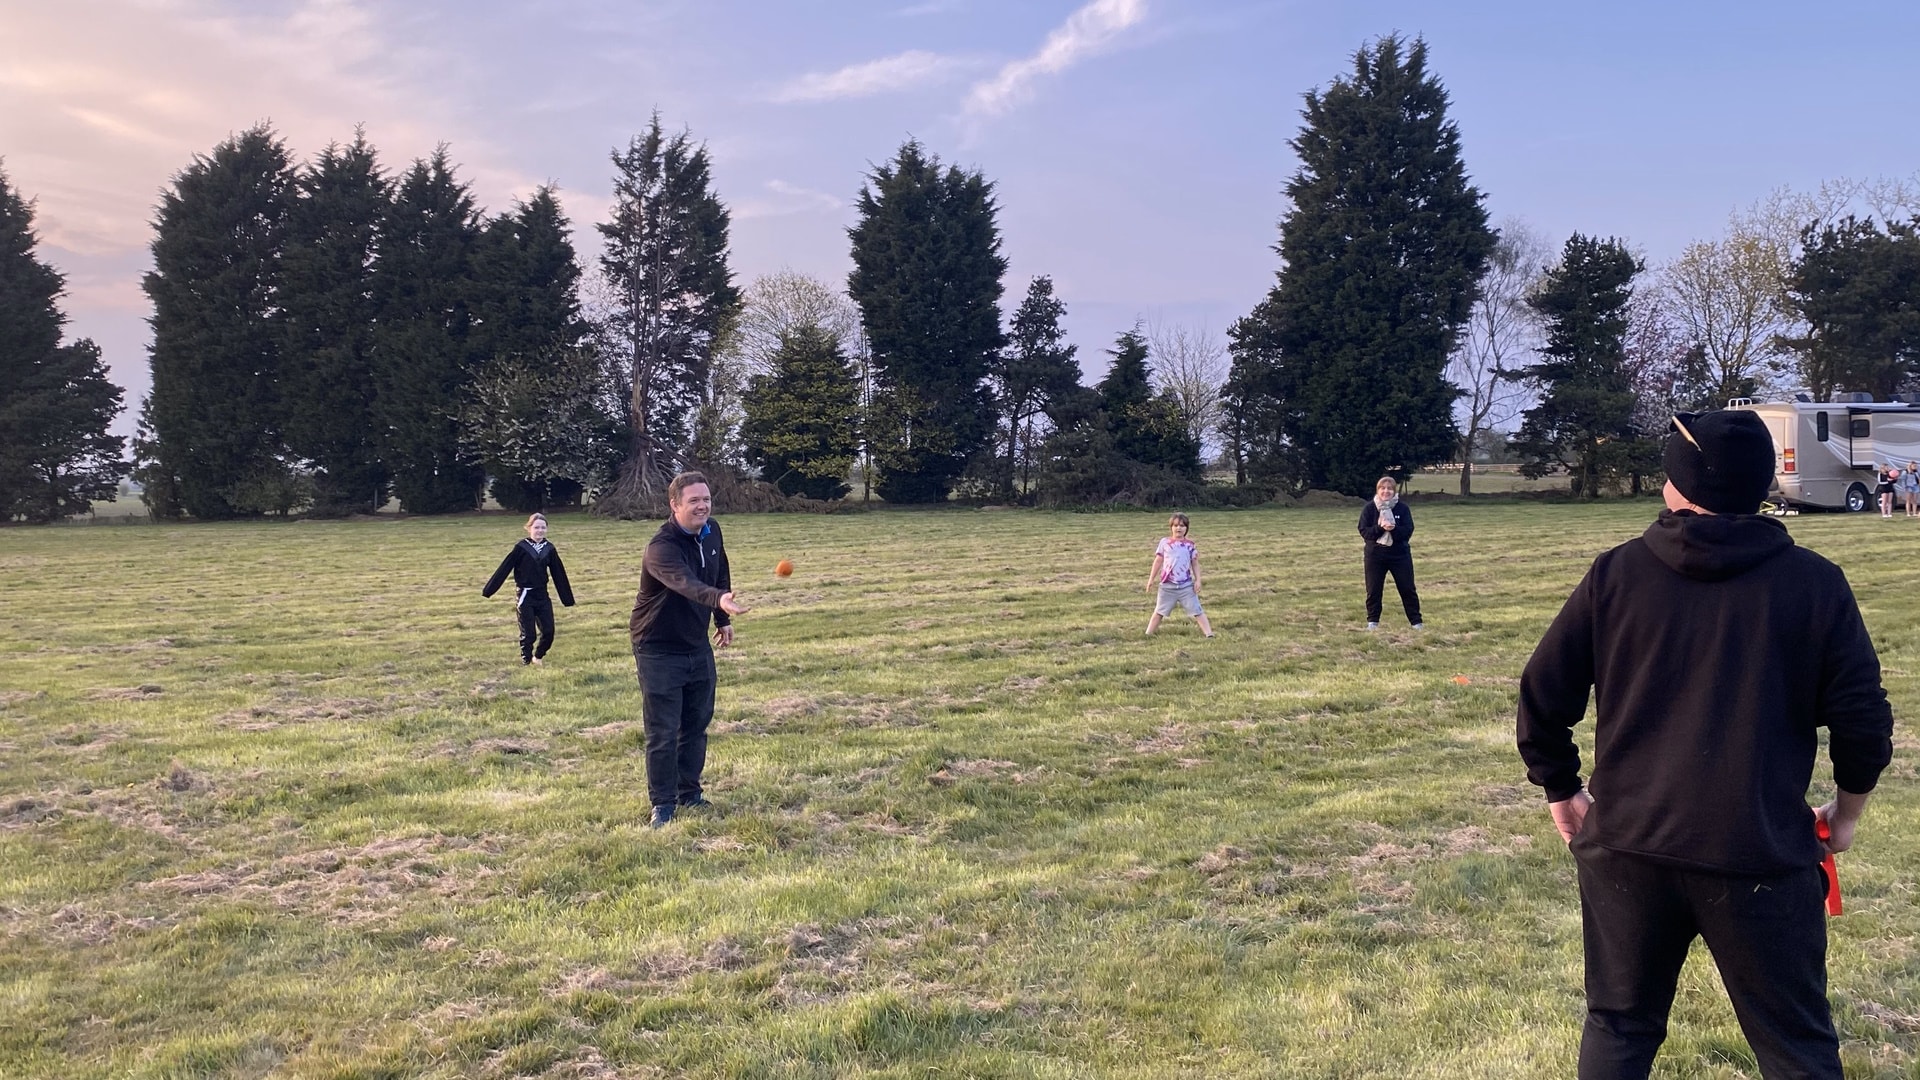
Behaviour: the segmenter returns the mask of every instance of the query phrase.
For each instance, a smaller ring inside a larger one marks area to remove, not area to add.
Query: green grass
[[[726,654],[708,781],[715,808],[650,832],[626,619],[649,526],[560,517],[553,525],[582,603],[559,612],[560,640],[544,671],[518,666],[510,603],[477,590],[517,534],[511,518],[9,530],[0,556],[9,602],[0,641],[0,1077],[1551,1077],[1571,1075],[1581,1009],[1578,910],[1570,862],[1510,745],[1515,680],[1533,644],[1593,554],[1640,531],[1654,506],[1496,503],[1423,507],[1416,549],[1430,630],[1360,633],[1358,543],[1347,509],[1203,513],[1193,521],[1219,640],[1204,642],[1184,617],[1146,640],[1144,581],[1161,516],[959,511],[727,518],[740,595],[755,606]],[[1920,1077],[1920,815],[1910,728],[1842,870],[1851,909],[1833,924],[1832,984],[1850,1077]],[[1851,572],[1902,717],[1913,711],[1920,650],[1920,524],[1803,515],[1790,528]],[[1705,956],[1689,964],[1659,1076],[1709,1079],[1756,1074]]]

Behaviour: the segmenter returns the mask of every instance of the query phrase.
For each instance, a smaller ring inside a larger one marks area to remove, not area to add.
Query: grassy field
[[[1194,520],[1218,640],[1203,641],[1183,617],[1147,640],[1144,580],[1160,515],[957,511],[726,518],[746,618],[722,668],[707,810],[649,832],[626,620],[648,526],[559,517],[553,527],[582,603],[559,612],[560,639],[546,670],[519,667],[509,601],[477,591],[517,533],[513,518],[10,530],[0,554],[9,605],[0,638],[0,1077],[116,1077],[1566,1077],[1581,1013],[1578,911],[1570,862],[1511,747],[1516,674],[1591,555],[1640,531],[1654,506],[1495,503],[1422,507],[1416,549],[1430,630],[1361,633],[1358,545],[1347,509],[1203,513]],[[1920,748],[1904,725],[1897,756],[1842,867],[1850,913],[1833,923],[1832,986],[1850,1077],[1920,1077]],[[1793,518],[1795,536],[1849,569],[1904,719],[1920,697],[1920,524],[1858,515]],[[1708,964],[1689,964],[1658,1076],[1714,1079],[1758,1075]]]

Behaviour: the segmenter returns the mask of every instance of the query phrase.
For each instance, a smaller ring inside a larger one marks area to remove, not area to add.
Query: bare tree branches
[[[1156,389],[1168,395],[1175,405],[1181,421],[1196,445],[1204,449],[1221,444],[1218,429],[1223,416],[1220,393],[1229,368],[1226,340],[1205,326],[1152,322],[1146,331],[1152,358],[1151,370]]]
[[[1535,290],[1554,255],[1546,240],[1516,218],[1501,223],[1498,239],[1480,282],[1480,297],[1449,361],[1445,377],[1463,393],[1456,414],[1460,420],[1460,494],[1471,494],[1472,454],[1486,433],[1504,430],[1528,404],[1532,392],[1516,375],[1532,362],[1541,340],[1536,316],[1525,300]]]

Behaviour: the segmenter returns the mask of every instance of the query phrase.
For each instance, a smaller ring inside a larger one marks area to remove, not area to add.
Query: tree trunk
[[[1459,495],[1468,496],[1472,494],[1472,463],[1470,458],[1462,458],[1459,488]]]

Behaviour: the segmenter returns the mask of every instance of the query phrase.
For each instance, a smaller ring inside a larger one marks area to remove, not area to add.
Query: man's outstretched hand
[[[1587,814],[1593,802],[1591,795],[1584,789],[1569,799],[1549,804],[1549,809],[1556,827],[1565,843],[1570,844],[1582,829]]]
[[[750,609],[736,601],[731,591],[721,594],[719,608],[730,615],[739,615],[747,613]]]

